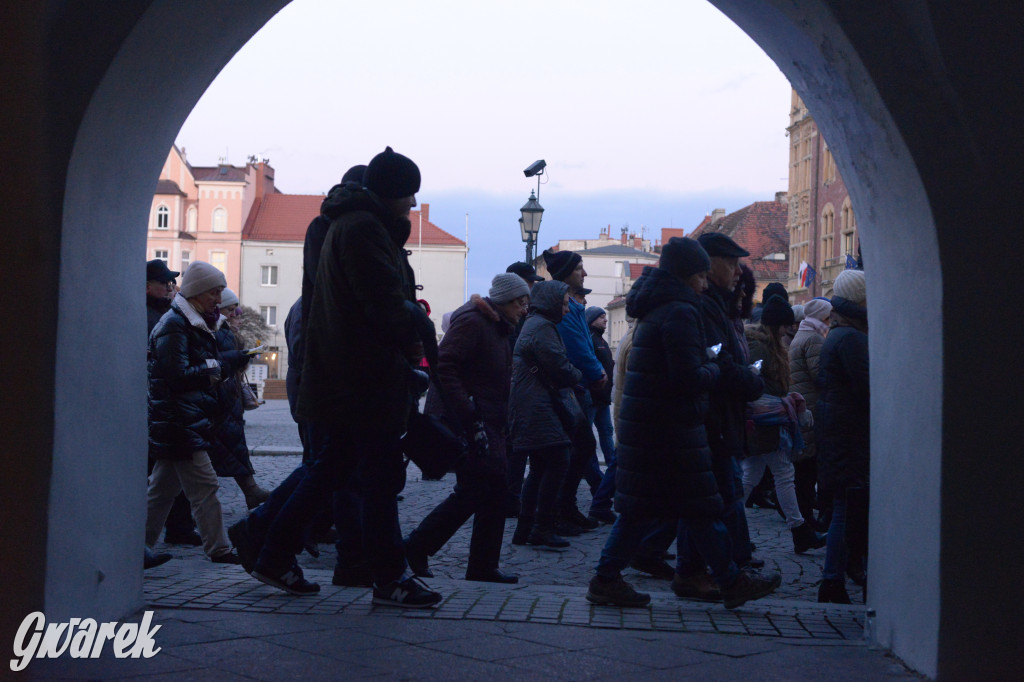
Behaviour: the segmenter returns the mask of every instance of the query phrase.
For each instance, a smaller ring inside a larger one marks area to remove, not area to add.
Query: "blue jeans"
[[[745,512],[742,490],[742,473],[738,463],[734,457],[713,456],[713,470],[724,505],[723,513],[720,519],[728,531],[731,543],[732,559],[740,567],[747,565],[751,559],[750,538]],[[680,567],[692,567],[703,565],[694,543],[690,542],[685,532],[680,532],[677,553]]]
[[[596,427],[598,434],[598,442],[606,465],[610,465],[615,458],[616,454],[614,443],[614,430],[611,413],[610,405],[593,405],[588,415],[591,423]]]
[[[845,538],[847,522],[847,500],[845,494],[839,494],[834,497],[831,524],[828,530],[826,544],[826,550],[822,573],[823,578],[831,580],[841,580],[845,582],[847,563],[847,551]]]
[[[279,509],[269,520],[256,568],[275,574],[283,573],[293,562],[297,541],[300,548],[305,526],[330,500],[335,491],[341,491],[355,475],[362,504],[363,524],[363,545],[370,562],[375,581],[380,585],[399,579],[406,569],[396,498],[405,484],[405,471],[398,438],[369,435],[358,431],[344,431],[330,424],[312,422],[309,426],[310,440],[315,459],[285,501],[276,500],[273,506]]]
[[[644,517],[637,518],[627,512],[619,515],[602,552],[597,569],[597,575],[610,579],[616,578],[629,563],[645,540],[665,526],[664,519]],[[721,520],[705,517],[695,517],[686,520],[685,525],[688,536],[712,571],[712,576],[719,585],[724,587],[731,586],[737,578],[738,568],[731,558],[732,553],[729,534]],[[684,521],[678,524],[677,533],[682,534]]]

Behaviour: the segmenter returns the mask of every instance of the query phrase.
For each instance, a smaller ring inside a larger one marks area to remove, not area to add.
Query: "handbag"
[[[257,408],[262,404],[259,400],[256,394],[248,382],[244,372],[238,372],[236,376],[236,381],[239,387],[241,400],[244,410],[249,411]]]
[[[532,365],[529,371],[536,376],[538,380],[549,392],[554,411],[567,435],[571,438],[586,425],[587,420],[579,401],[576,397],[575,391],[569,388],[558,389],[553,386],[545,379],[538,366]]]
[[[419,467],[425,479],[440,479],[447,473],[456,469],[466,456],[467,441],[447,425],[444,420],[436,416],[421,413],[417,410],[412,412],[409,418],[407,431],[401,441],[404,454]]]

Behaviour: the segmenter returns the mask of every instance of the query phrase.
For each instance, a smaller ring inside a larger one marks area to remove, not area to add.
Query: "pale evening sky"
[[[623,223],[656,239],[665,226],[692,228],[715,206],[732,211],[787,188],[789,84],[773,62],[733,23],[704,0],[567,1],[563,0],[496,2],[387,0],[371,3],[295,0],[278,14],[233,58],[199,101],[177,137],[194,165],[213,165],[220,156],[239,166],[253,153],[269,157],[281,192],[301,194],[325,193],[349,166],[366,162],[387,145],[415,160],[424,178],[418,201],[431,203],[431,222],[464,239],[466,212],[470,213],[470,291],[485,291],[492,275],[524,255],[518,225],[519,209],[537,183],[521,174],[525,166],[542,157],[548,165],[540,196],[545,212],[539,239],[543,248],[562,238],[593,238],[609,223],[615,235]]]

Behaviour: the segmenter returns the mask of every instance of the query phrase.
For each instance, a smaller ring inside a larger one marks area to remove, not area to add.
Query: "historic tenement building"
[[[833,154],[804,103],[794,89],[788,131],[790,142],[788,230],[789,234],[789,275],[787,288],[798,303],[817,296],[830,296],[832,283],[837,274],[858,258],[859,246],[855,215],[847,188],[840,175]]]

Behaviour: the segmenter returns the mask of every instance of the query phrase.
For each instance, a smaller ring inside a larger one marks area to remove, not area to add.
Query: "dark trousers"
[[[734,583],[738,574],[738,568],[733,561],[730,537],[725,525],[717,518],[695,517],[683,521],[671,522],[668,527],[674,527],[677,535],[684,533],[710,568],[714,579],[721,586],[729,586]],[[611,579],[616,578],[653,534],[667,527],[664,519],[634,516],[627,511],[619,515],[606,542],[597,569],[597,575]]]
[[[523,485],[521,523],[523,518],[535,518],[540,523],[553,522],[558,513],[558,497],[569,462],[569,448],[560,446],[530,451],[525,453],[529,459],[530,471]]]
[[[478,573],[497,569],[504,532],[504,493],[506,489],[505,477],[469,468],[456,471],[457,481],[452,493],[426,516],[415,530],[410,533],[407,540],[408,545],[429,556],[437,553],[472,516],[474,520],[471,535],[467,573]]]
[[[817,461],[814,456],[794,463],[795,477],[795,491],[801,515],[806,521],[812,521],[816,518],[814,512],[816,501]]]
[[[737,566],[743,567],[748,564],[751,558],[750,537],[745,513],[741,471],[735,458],[715,455],[713,459],[713,470],[724,505],[724,510],[720,519],[729,533],[732,557]],[[688,536],[683,523],[681,527],[677,544],[678,567],[688,567],[703,566],[705,560],[696,552],[696,545]]]
[[[577,495],[580,482],[583,478],[592,459],[596,462],[596,454],[597,442],[589,423],[572,435],[572,443],[569,462],[558,498],[558,509],[560,513],[565,514],[570,513],[577,509]],[[576,391],[576,396],[585,415],[589,414],[592,403],[589,391]],[[599,485],[600,480],[594,482]]]
[[[296,541],[301,542],[305,528],[336,491],[343,490],[352,477],[356,477],[357,493],[361,496],[363,519],[363,545],[370,562],[375,581],[380,585],[399,579],[407,569],[398,519],[396,496],[405,485],[405,471],[398,438],[377,436],[358,431],[346,431],[329,424],[310,422],[308,433],[315,459],[284,502],[276,499],[272,509],[279,506],[279,511],[269,520],[256,568],[278,574],[288,569],[294,560]]]

